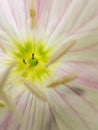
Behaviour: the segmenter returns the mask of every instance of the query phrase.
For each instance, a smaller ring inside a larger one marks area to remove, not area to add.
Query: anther
[[[25,61],[25,59],[23,59],[23,61],[26,65],[27,63]]]
[[[76,43],[76,42],[77,41],[74,40],[70,41],[62,46],[59,50],[58,49],[56,53],[55,51],[55,53],[49,60],[46,64],[45,66],[48,67],[49,66],[58,60],[66,54]],[[59,53],[58,54],[58,52],[59,52]]]
[[[34,52],[32,55],[32,59],[34,59]]]
[[[38,63],[38,61],[35,62]]]

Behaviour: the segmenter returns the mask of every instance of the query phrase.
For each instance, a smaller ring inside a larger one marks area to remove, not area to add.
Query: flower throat
[[[22,76],[27,79],[31,81],[39,80],[40,81],[44,78],[49,74],[49,69],[45,67],[45,65],[47,62],[49,58],[49,53],[51,49],[52,48],[45,48],[45,44],[46,44],[44,40],[40,39],[41,40],[36,40],[31,38],[24,40],[24,44],[23,42],[21,45],[19,41],[14,41],[16,50],[12,51],[13,56],[15,60],[16,65],[15,72],[16,73],[22,72]]]

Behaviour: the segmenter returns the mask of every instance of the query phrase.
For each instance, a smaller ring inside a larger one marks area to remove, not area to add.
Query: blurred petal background
[[[63,76],[71,74],[76,74],[77,78],[71,82],[59,84],[54,88],[46,88],[46,93],[47,101],[45,102],[41,100],[33,93],[21,83],[16,81],[16,77],[12,76],[12,74],[8,76],[8,83],[6,84],[4,89],[6,93],[9,93],[13,100],[13,104],[16,108],[19,113],[23,116],[24,122],[20,123],[13,113],[6,107],[1,102],[0,113],[0,130],[63,130],[98,130],[98,67],[98,0],[28,0],[3,0],[0,4],[0,48],[0,84],[2,81],[2,76],[8,68],[9,56],[9,52],[10,48],[14,50],[16,49],[13,45],[13,39],[18,39],[22,43],[26,35],[29,34],[30,36],[34,35],[38,38],[43,37],[47,41],[46,46],[47,48],[54,44],[55,48],[51,53],[51,59],[55,56],[59,56],[66,44],[71,41],[76,41],[75,45],[66,53],[63,53],[62,58],[56,60],[57,66],[50,64],[54,70],[54,75],[50,76],[45,81],[44,86],[48,84]]]

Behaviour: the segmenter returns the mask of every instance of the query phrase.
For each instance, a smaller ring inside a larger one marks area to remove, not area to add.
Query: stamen
[[[46,66],[47,67],[52,64],[56,61],[58,60],[63,56],[75,45],[76,41],[69,41],[69,42],[62,46],[63,47],[59,49],[50,59],[47,63]]]
[[[34,59],[34,52],[32,55],[32,59]]]
[[[2,79],[0,83],[0,88],[3,88],[5,85],[8,77],[12,69],[15,65],[16,64],[11,64],[7,70],[6,71],[2,78]]]
[[[0,96],[4,102],[5,104],[8,108],[16,117],[19,121],[21,123],[22,123],[22,119],[20,115],[17,111],[15,106],[11,98],[10,99],[10,95],[7,94],[4,90],[5,85],[7,81],[9,75],[12,69],[15,65],[13,64],[12,63],[6,71],[5,74],[4,74],[2,79],[0,83]]]
[[[47,85],[49,86],[46,87],[53,88],[51,87],[56,87],[61,84],[70,82],[76,79],[78,77],[74,74],[69,74],[71,75],[66,75],[54,81]]]
[[[31,28],[34,28],[36,25],[36,0],[31,1],[33,0],[29,0],[29,4],[30,8],[29,10],[30,14],[30,24]]]
[[[31,21],[31,28],[33,28],[36,24],[36,11],[34,9],[30,9],[30,13]]]
[[[25,61],[25,59],[23,59],[23,61],[26,65],[27,63]]]
[[[27,80],[23,78],[22,80],[29,90],[36,96],[40,99],[44,101],[47,101],[47,98],[44,92],[43,92],[36,86]]]
[[[0,96],[4,102],[7,107],[7,109],[11,111],[15,116],[18,120],[20,122],[18,123],[23,123],[23,120],[21,115],[16,109],[15,105],[10,97],[10,95],[8,95],[2,88],[0,91]]]
[[[3,101],[1,99],[0,103],[0,107],[4,107],[5,105]]]

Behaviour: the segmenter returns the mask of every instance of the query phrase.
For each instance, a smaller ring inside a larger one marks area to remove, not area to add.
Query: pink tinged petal
[[[18,27],[17,19],[16,18],[14,13],[14,9],[11,3],[11,1],[8,2],[7,0],[7,2],[9,7],[10,11],[12,14],[12,16],[17,26]],[[18,29],[19,29],[20,28],[18,28]]]
[[[84,33],[89,31],[90,32],[94,30],[96,30],[94,31],[98,30],[98,24],[97,26],[98,20],[98,16],[94,16],[94,18],[93,18],[86,24],[82,27],[81,28],[81,29],[74,31],[76,32],[71,32],[71,36],[73,34],[80,33]]]
[[[79,60],[66,60],[65,62],[69,63],[76,64],[80,65],[83,64],[87,66],[88,64],[88,66],[95,65],[93,66],[98,66],[98,62],[96,61],[90,61],[92,60],[87,61],[83,60],[85,61]]]
[[[80,29],[92,20],[94,20],[95,17],[97,12],[98,6],[97,1],[90,0],[89,2],[88,0],[88,4],[87,2],[86,6],[83,11],[81,15],[81,17],[79,17],[79,19],[75,22],[77,22],[74,28],[74,30],[75,28],[74,33],[75,31]],[[91,8],[94,6],[96,8]]]
[[[58,37],[60,34],[61,32],[63,32],[61,33],[66,35],[72,28],[76,21],[77,17],[77,15],[78,17],[80,13],[78,12],[81,12],[86,2],[85,0],[80,1],[76,0],[72,1],[70,6],[64,16],[60,21],[59,25],[57,27],[55,32],[53,33],[52,34],[51,40],[53,37],[53,39]],[[73,14],[74,11],[74,16]]]
[[[20,128],[22,129],[27,130],[35,129],[34,130],[36,129],[37,130],[48,130],[48,129],[50,130],[50,125],[52,124],[49,124],[49,120],[50,120],[49,118],[50,114],[49,116],[49,111],[47,103],[45,103],[41,101],[34,96],[31,95],[29,98],[28,102],[29,100],[29,102],[26,108],[26,110],[25,117],[24,117],[26,120],[26,125],[24,125]]]
[[[74,9],[74,15],[71,14],[71,16],[67,21],[66,19],[67,22],[65,26],[63,27],[66,27],[62,30],[62,34],[64,31],[65,34],[69,33],[70,35],[70,32],[76,24],[76,19],[78,19],[81,15],[81,13],[85,7],[86,3],[87,5],[88,0],[86,2],[85,0],[83,1],[80,2],[79,0],[79,4],[77,1],[75,6],[74,4],[74,6],[78,7],[76,6],[80,7],[75,9],[77,10]],[[70,14],[71,13],[67,14],[70,15]],[[74,2],[73,1],[73,3],[74,3]],[[71,10],[70,9],[70,11],[71,11]]]
[[[70,91],[68,87],[67,90],[65,85],[65,88],[63,85],[61,86],[57,89],[54,90],[57,90],[58,93],[60,93],[60,97],[56,96],[58,95],[54,93],[54,95],[52,92],[51,96],[54,97],[55,97],[56,101],[56,103],[57,101],[59,105],[58,106],[64,107],[65,113],[67,110],[67,113],[71,113],[71,110],[70,112],[68,111],[72,109],[69,109],[68,109],[66,105],[67,105],[65,101],[65,104],[63,101],[65,100],[62,100],[63,98],[68,101],[70,105],[71,103],[71,105],[80,115],[89,126],[92,129],[90,130],[96,129],[95,123],[96,125],[98,116],[97,112],[98,114],[96,107],[95,109],[96,104],[93,103],[95,102],[90,102],[89,100],[91,99],[86,99],[88,98],[84,96],[91,96],[86,93],[87,91],[86,92],[84,88],[83,91],[84,89],[84,93],[80,95],[79,96],[76,92],[75,86],[77,85],[74,85],[73,90],[73,91]],[[70,125],[74,127],[72,128],[75,128],[75,130],[77,129],[82,130],[84,127],[80,125],[79,124],[79,128],[78,129],[78,125],[77,126],[77,127],[76,129],[74,124],[73,126],[73,121],[71,122],[70,120]],[[72,114],[72,118],[73,120],[73,117],[75,122],[75,119],[73,116]],[[67,119],[66,116],[65,114],[65,119]],[[62,115],[64,116],[64,111]],[[56,104],[54,108],[56,107],[57,109]],[[75,94],[73,93],[74,90]],[[69,105],[67,106],[70,108]],[[78,124],[78,121],[77,123],[75,124]],[[70,86],[68,85],[69,88]],[[63,103],[64,105],[61,104]],[[77,121],[79,120],[76,120],[76,122]],[[61,113],[60,111],[59,113]],[[52,96],[53,95],[55,96]],[[78,115],[77,116],[78,118]],[[86,130],[86,127],[85,128]]]
[[[14,6],[14,2],[13,2],[10,0],[11,1],[7,1],[10,11],[12,15],[12,17],[17,27],[17,30],[20,36],[21,35],[22,37],[21,29],[17,18],[15,14],[16,9],[15,11]],[[26,13],[25,14],[27,15],[26,9],[27,11],[26,6],[27,8],[27,4],[24,0],[23,4],[24,2],[24,9]],[[25,15],[26,19],[25,17],[26,25],[27,28],[27,21],[28,19]]]
[[[70,122],[68,117],[70,116],[66,113],[66,109],[65,111],[63,110],[67,108],[66,107],[63,109],[64,104],[62,104],[61,100],[60,100],[56,97],[55,92],[54,94],[51,90],[48,98],[51,112],[56,124],[58,125],[56,126],[60,129],[58,130],[66,129],[71,130],[72,128],[72,127],[69,122]],[[56,101],[57,98],[59,102]],[[67,121],[65,118],[66,117],[67,117]],[[65,115],[65,117],[63,116]]]
[[[24,122],[21,124],[18,123],[18,125],[16,125],[16,130],[19,129],[20,130],[20,128],[26,125],[27,125],[27,116],[25,119],[26,113],[25,115],[26,111],[27,107],[28,109],[29,101],[30,93],[26,93],[24,92],[20,95],[22,95],[22,97],[19,102],[19,104],[17,104],[18,109],[20,110],[24,118]],[[16,122],[15,119],[14,122]],[[14,126],[14,125],[13,124],[13,126]],[[11,125],[11,127],[12,127],[12,126]]]
[[[97,43],[93,43],[89,45],[83,46],[85,47],[80,47],[76,49],[71,50],[70,52],[74,52],[85,51],[89,50],[98,46],[98,41]]]
[[[84,94],[80,94],[83,92],[79,92],[77,88],[73,87],[69,86],[71,85],[66,85],[65,83],[65,87],[66,87],[71,91],[81,98],[84,102],[84,103],[90,107],[93,111],[93,112],[98,113],[98,108],[97,110],[96,106],[94,106],[92,102],[91,102],[86,98]]]
[[[37,23],[38,25],[41,17],[42,9],[42,7],[43,3],[44,5],[43,0],[37,0]]]
[[[49,103],[51,108],[56,121],[57,125],[58,126],[60,130],[64,129],[73,130],[71,129],[76,130],[75,126],[74,128],[75,124],[79,124],[79,127],[78,125],[77,128],[78,130],[78,126],[80,129],[80,125],[83,129],[85,127],[81,126],[82,124],[81,120],[77,120],[79,117],[76,115],[72,113],[74,112],[71,112],[69,108],[70,108],[67,104],[67,103],[62,100],[61,96],[58,95],[54,92],[56,91],[50,91],[49,98],[48,96]]]
[[[53,7],[53,2],[54,2],[53,0],[50,4],[47,14],[46,22],[45,25],[44,30],[46,31],[48,26],[49,20],[51,13],[51,11]]]
[[[87,8],[88,11],[86,12],[88,14],[88,16],[86,15],[84,16],[89,18],[90,16],[89,15],[96,15],[93,19],[92,17],[92,20],[88,22],[85,26],[85,27],[83,26],[80,31],[74,31],[74,33],[72,34],[69,32],[66,36],[66,31],[65,33],[66,29],[66,26],[65,28],[64,26],[65,31],[60,32],[58,30],[59,36],[55,36],[55,39],[53,35],[51,36],[53,37],[52,42],[55,41],[57,41],[58,45],[60,42],[60,45],[63,41],[63,44],[66,40],[67,39],[73,39],[71,38],[75,39],[79,38],[78,39],[82,37],[88,36],[92,37],[92,34],[96,34],[94,33],[98,34],[98,27],[97,29],[98,25],[97,22],[98,24],[98,16],[97,18],[96,11],[97,13],[96,8],[98,8],[97,5],[98,5],[96,1],[92,1],[92,0],[91,1],[86,4],[88,5],[85,4],[87,7],[84,8]],[[83,9],[81,13],[85,14],[85,11],[83,7]],[[90,7],[94,6],[92,5],[95,5],[95,8],[94,9],[92,8],[92,11]],[[78,21],[78,18],[76,22],[75,20],[75,23],[78,23],[74,25],[76,25],[79,23]],[[82,18],[83,22],[85,22],[85,19]],[[71,20],[70,19],[69,26],[72,25],[70,24]],[[91,12],[91,14],[89,13],[88,12]],[[72,17],[74,17],[73,14]],[[83,1],[86,2],[88,1]],[[79,15],[81,16],[82,14]],[[50,38],[49,40],[51,41]],[[82,28],[84,27],[84,29]],[[77,5],[78,7],[78,4]],[[93,14],[92,13],[93,11]],[[73,27],[74,29],[74,26]]]
[[[44,107],[45,107],[43,103],[44,102],[40,102],[39,99],[36,99],[35,111],[34,122],[33,123],[33,127],[31,128],[38,130],[42,130],[40,129],[44,126],[41,125],[43,125],[43,121],[44,117],[43,116],[43,112],[45,111]]]
[[[98,89],[98,84],[97,77],[95,77],[96,73],[94,74],[93,72],[89,73],[89,68],[86,72],[86,70],[83,72],[81,72],[77,70],[77,71],[79,78],[77,81],[79,84],[84,85],[89,87]],[[80,74],[79,75],[79,73],[80,73]]]
[[[70,63],[72,64],[69,63],[69,65],[66,61],[66,65],[63,65],[65,66],[61,68],[64,68],[59,71],[62,73],[66,73],[67,74],[72,72],[76,73],[76,74],[78,77],[76,81],[76,83],[80,84],[81,85],[85,85],[86,87],[95,88],[97,89],[98,87],[98,83],[97,79],[98,73],[97,75],[96,71],[98,67],[96,65],[92,65],[94,66],[93,68],[90,64],[89,66],[87,65],[80,65],[82,66],[75,64]]]
[[[6,93],[2,90],[2,92],[0,89],[0,96],[5,103],[6,105],[8,110],[12,112],[15,117],[16,117],[19,122],[20,123],[24,122],[23,121],[21,114],[17,111],[15,104],[14,104],[12,99],[11,99],[10,95]]]
[[[15,129],[16,130],[21,128],[25,126],[26,124],[27,126],[27,122],[25,121],[27,121],[27,117],[25,117],[26,115],[25,114],[29,105],[28,101],[29,99],[29,93],[21,93],[17,101],[17,106],[21,113],[23,114],[24,118],[24,122],[21,124],[19,124],[19,123],[14,117],[11,113],[9,119],[8,117],[8,122],[7,129],[6,130],[10,130]],[[5,114],[4,122],[6,125],[6,120],[8,116],[6,115]],[[6,129],[3,129],[2,125],[3,125],[1,122],[1,126],[2,130],[4,130]],[[28,112],[29,114],[29,111]]]
[[[85,50],[89,49],[92,45],[93,47],[93,48],[97,46],[98,40],[97,33],[98,35],[98,29],[96,28],[90,31],[91,30],[89,30],[77,32],[73,34],[67,35],[66,35],[63,33],[60,34],[60,36],[61,37],[57,37],[56,41],[55,39],[57,46],[58,44],[58,48],[59,47],[68,41],[72,39],[73,41],[73,39],[77,40],[77,44],[76,45],[72,50],[72,51],[77,50],[77,52],[80,52],[78,50],[83,50],[80,48],[85,48]],[[54,39],[52,42],[53,43],[54,43]],[[62,38],[61,36],[62,34],[63,36]],[[48,42],[50,43],[51,41]]]
[[[62,19],[63,15],[65,14],[68,7],[71,1],[72,0],[61,0],[60,4],[59,1],[60,0],[53,0],[50,5],[48,11],[47,15],[48,13],[45,25],[45,29],[46,33],[49,33],[49,37],[50,37],[50,33],[54,31],[55,30],[57,25],[58,25],[59,20]]]
[[[50,129],[53,130],[59,130],[59,128],[56,120],[53,112],[51,108],[51,106],[49,106],[50,110],[50,116],[51,114],[50,122],[51,126]]]
[[[25,19],[26,21],[25,16],[26,18],[25,11],[24,2],[26,1],[22,0],[20,1],[16,0],[18,1],[12,0],[8,0],[10,1],[7,1],[9,6],[10,12],[12,15],[8,22],[9,23],[10,23],[10,19],[14,19],[14,22],[18,28],[15,29],[17,29],[17,33],[21,35],[22,37],[22,33],[23,35],[26,31],[26,25],[27,27],[26,23]]]
[[[58,129],[59,130],[65,129],[70,130],[72,130],[72,126],[68,123],[70,121],[68,120],[67,119],[68,122],[67,122],[64,120],[62,115],[57,113],[57,112],[54,111],[56,110],[52,110],[53,112],[53,116],[56,121],[57,126],[56,126]],[[54,107],[59,107],[55,105],[56,106],[51,106]],[[55,99],[54,102],[56,102]],[[52,108],[51,107],[51,109],[52,109]],[[61,109],[61,111],[62,111],[62,110]],[[66,114],[66,116],[67,116],[67,115]]]
[[[29,129],[33,128],[35,115],[36,103],[36,96],[35,98],[32,94],[32,100],[30,100],[31,104],[30,105],[30,109],[28,113],[29,113],[28,119],[29,121],[27,123],[27,128],[26,126],[27,130],[31,130]]]
[[[43,105],[39,104],[41,103],[37,101],[38,104],[37,104],[35,116],[36,116],[35,119],[35,123],[33,128],[37,130],[54,130],[54,128],[59,128],[57,127],[57,123],[56,125],[55,122],[51,116],[52,116],[50,112],[50,109],[48,108],[50,108],[48,104],[47,103],[41,104]],[[37,119],[39,115],[40,119]],[[41,105],[40,108],[39,105]],[[59,129],[55,129],[57,130]],[[40,125],[37,125],[38,124]]]
[[[14,11],[15,16],[19,25],[19,27],[22,27],[20,28],[22,33],[23,33],[23,31],[26,31],[26,27],[28,26],[26,25],[26,20],[28,20],[28,19],[26,19],[26,13],[25,12],[26,10],[25,10],[25,7],[24,4],[27,4],[27,3],[25,3],[27,1],[21,0],[21,1],[16,1],[14,0],[14,1],[12,0],[12,4],[14,6],[14,9],[15,11]],[[18,10],[17,9],[18,9]],[[17,10],[17,11],[16,11]]]
[[[38,30],[41,34],[44,29],[47,19],[48,11],[49,11],[49,7],[51,4],[52,0],[46,0],[48,1],[43,0],[39,1],[41,2],[37,1],[37,24]],[[39,8],[39,6],[40,6],[40,7]],[[40,12],[39,13],[39,11],[40,11]]]
[[[45,33],[49,33],[52,28],[53,28],[52,25],[55,24],[56,20],[57,21],[59,14],[60,16],[66,7],[67,5],[68,7],[69,0],[64,0],[66,1],[61,0],[61,3],[60,4],[56,4],[59,3],[59,0],[55,1],[56,0],[47,0],[49,1],[42,0],[38,0],[37,3],[38,3],[37,6],[37,19],[38,23],[37,24],[39,28],[40,32],[45,31],[47,32]]]
[[[29,12],[27,0],[24,0],[24,4],[25,16],[26,27],[28,30],[29,26]]]
[[[82,117],[78,111],[76,111],[74,107],[70,104],[66,98],[65,94],[64,97],[59,91],[55,90],[56,92],[62,99],[63,100],[66,102],[69,107],[73,112],[74,113],[75,113],[81,122],[82,122],[86,129],[91,130],[92,130],[90,126],[85,120],[83,117],[82,119]]]
[[[28,92],[27,100],[25,101],[24,99],[25,105],[23,112],[24,122],[24,123],[20,125],[20,129],[26,130],[27,129],[28,129],[29,122],[30,120],[29,119],[30,115],[29,115],[31,107],[32,102],[31,104],[32,100],[33,102],[32,98],[33,99],[31,94]],[[22,103],[21,106],[22,108]]]
[[[16,120],[11,114],[10,118],[9,116],[4,119],[4,123],[6,124],[1,125],[0,129],[1,128],[2,128],[1,130],[13,130],[11,129],[18,130],[22,129],[27,130],[35,129],[38,130],[50,130],[51,127],[51,130],[54,130],[54,128],[58,128],[54,125],[54,119],[52,123],[49,107],[48,104],[41,101],[34,96],[33,95],[33,99],[32,96],[29,92],[28,94],[24,93],[24,95],[19,99],[18,100],[19,103],[17,105],[18,109],[20,109],[24,115],[24,118],[25,124],[23,124],[19,125],[19,122],[18,124]],[[6,121],[7,118],[7,123]],[[2,124],[1,122],[0,124]],[[6,129],[5,128],[6,125]]]
[[[19,29],[18,27],[17,29],[16,19],[14,14],[14,10],[13,12],[12,9],[10,5],[10,0],[9,2],[5,0],[4,0],[1,5],[0,11],[1,10],[0,12],[2,12],[0,15],[1,16],[1,20],[0,24],[2,29],[6,34],[7,32],[7,36],[8,34],[11,38],[13,36],[14,38],[15,34],[18,38],[20,36]],[[6,7],[6,11],[5,9]]]
[[[56,24],[55,22],[51,30],[53,31],[51,31],[49,36],[51,37],[52,35],[56,30],[58,26],[66,14],[68,8],[70,7],[72,0],[70,1],[66,1],[64,5],[65,6],[64,9],[61,10],[63,10],[61,14],[57,19]]]
[[[96,89],[98,89],[98,81],[96,81],[82,77],[80,77],[78,81],[79,84],[91,87],[92,89],[92,87]]]
[[[11,125],[13,124],[10,124],[10,122],[13,117],[12,113],[6,113],[4,117],[0,119],[0,130],[8,130],[9,124]],[[16,99],[16,104],[18,104],[22,95],[19,95]],[[15,118],[14,117],[15,122],[17,122]],[[19,126],[19,121],[18,124]],[[15,126],[14,127],[15,129]]]
[[[91,126],[92,130],[95,129],[96,126],[95,125],[97,120],[96,120],[98,117],[98,113],[97,115],[98,111],[96,103],[95,104],[93,99],[93,101],[89,101],[91,100],[90,96],[91,96],[91,92],[89,96],[89,94],[86,93],[90,90],[88,89],[85,90],[85,88],[83,89],[84,93],[80,95],[80,96],[80,98],[78,97],[76,97],[79,96],[79,94],[78,96],[76,93],[77,96],[74,96],[77,98],[73,98],[73,101],[71,96],[70,98],[71,94],[69,97],[69,102],[74,106],[76,110],[80,112],[81,116],[83,115],[83,118],[87,121],[90,126]],[[95,93],[94,91],[93,95]],[[73,89],[75,89],[74,87]],[[82,87],[81,88],[82,90]],[[94,95],[93,96],[94,98]]]

